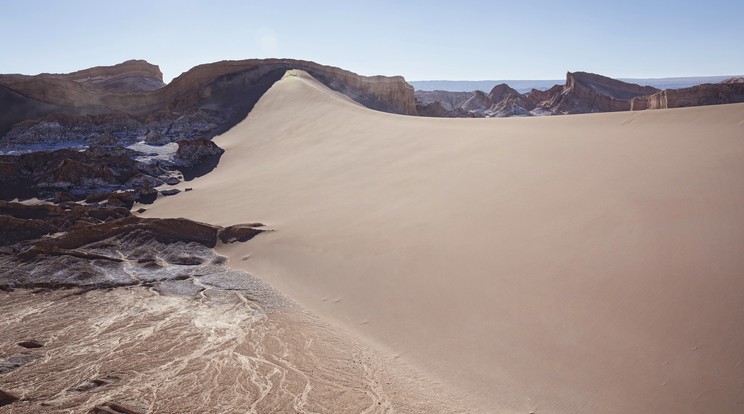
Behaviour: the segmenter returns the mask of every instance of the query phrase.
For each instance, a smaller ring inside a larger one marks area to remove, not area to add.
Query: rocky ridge
[[[225,228],[183,219],[149,219],[133,216],[127,208],[103,206],[86,206],[73,203],[57,205],[50,204],[28,205],[17,203],[0,202],[0,269],[0,289],[6,290],[20,288],[69,288],[98,289],[137,285],[187,292],[198,290],[193,284],[193,278],[202,277],[215,283],[224,278],[225,288],[231,276],[230,271],[224,267],[226,260],[215,255],[211,249],[219,243],[244,242],[267,230],[259,222],[230,226]]]
[[[744,83],[744,77],[734,77],[727,79],[720,82],[720,83],[725,84],[733,84]]]
[[[261,96],[290,69],[302,69],[330,87],[373,109],[411,115],[416,114],[412,88],[400,77],[362,76],[337,68],[306,61],[286,59],[256,59],[240,61],[225,61],[197,66],[165,85],[159,68],[143,60],[133,60],[112,66],[91,68],[67,74],[0,75],[0,169],[0,199],[37,197],[57,201],[80,199],[104,193],[135,192],[126,203],[150,198],[154,187],[191,179],[207,172],[216,166],[222,151],[210,141],[212,137],[229,129],[246,116]]]
[[[744,102],[744,80],[741,78],[733,78],[717,84],[707,84],[695,86],[688,88],[663,90],[650,95],[632,98],[631,105],[632,110],[653,109],[662,109],[694,106],[709,105]]]
[[[582,72],[568,72],[565,85],[558,85],[543,91],[534,89],[529,92],[522,94],[505,84],[496,85],[488,94],[482,91],[472,91],[466,99],[461,92],[436,91],[436,93],[424,91],[415,91],[420,114],[426,116],[455,117],[499,117],[568,114],[673,108],[691,106],[744,102],[744,85],[740,78],[732,78],[716,84],[704,84],[686,88],[661,90],[648,86],[633,84],[594,74]]]
[[[0,106],[8,109],[0,117],[0,149],[6,150],[25,144],[26,133],[39,123],[52,123],[59,120],[49,115],[64,115],[76,125],[85,120],[90,123],[60,137],[69,141],[79,140],[84,143],[114,122],[127,125],[122,132],[117,126],[112,133],[125,143],[149,135],[157,136],[160,141],[171,142],[186,139],[211,137],[225,131],[244,118],[263,93],[289,69],[303,69],[328,86],[373,109],[396,113],[412,115],[416,114],[412,87],[401,77],[361,76],[339,68],[320,65],[313,62],[288,59],[255,59],[239,61],[225,61],[197,66],[181,75],[165,86],[161,86],[162,76],[158,68],[143,61],[131,61],[109,67],[100,67],[62,75],[0,75]],[[59,137],[54,137],[49,142],[57,143]]]
[[[143,60],[131,60],[112,66],[101,66],[82,70],[66,74],[42,74],[46,77],[73,80],[86,89],[91,90],[125,93],[160,89],[166,85],[163,80],[163,75],[158,66]]]

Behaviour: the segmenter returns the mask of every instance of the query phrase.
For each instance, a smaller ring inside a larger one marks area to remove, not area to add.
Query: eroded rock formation
[[[418,105],[425,106],[436,102],[439,103],[442,108],[447,111],[453,111],[461,107],[463,103],[469,99],[474,94],[471,92],[457,92],[437,90],[433,91],[415,91],[415,98]]]
[[[83,198],[105,193],[144,191],[149,195],[153,187],[191,179],[208,172],[216,166],[223,151],[210,141],[212,137],[227,130],[244,118],[263,94],[290,69],[303,69],[330,87],[373,109],[404,114],[416,114],[413,90],[402,77],[362,76],[337,68],[305,61],[285,59],[226,61],[197,66],[165,85],[159,68],[144,61],[129,61],[109,67],[97,67],[67,74],[0,75],[0,167],[0,199],[37,197],[58,201]],[[142,197],[136,194],[123,202],[128,205]],[[174,194],[177,190],[165,189],[162,194]]]
[[[451,92],[439,91],[435,94],[425,91],[415,91],[416,98],[420,100],[420,114],[427,116],[442,116],[446,117],[467,116],[495,117],[587,113],[669,108],[728,103],[744,102],[744,81],[740,78],[732,78],[717,84],[704,84],[688,88],[660,90],[649,86],[645,86],[624,82],[596,74],[581,72],[568,72],[565,85],[557,85],[547,90],[542,91],[534,89],[526,94],[521,94],[505,84],[497,85],[487,94],[481,91],[473,91],[467,99],[462,99],[462,92]],[[456,100],[459,104],[451,109],[443,104],[437,107],[435,102],[445,102],[450,103]]]
[[[135,201],[152,200],[158,186],[176,184],[208,172],[215,167],[223,151],[210,141],[213,136],[225,131],[244,118],[265,91],[289,69],[302,69],[330,87],[371,108],[396,113],[443,117],[500,117],[654,109],[744,101],[744,83],[735,78],[713,85],[709,84],[683,89],[662,91],[584,72],[567,73],[566,82],[544,91],[535,90],[522,94],[505,84],[497,85],[489,92],[417,92],[417,105],[411,87],[400,77],[364,77],[341,69],[304,61],[284,59],[226,61],[197,66],[164,86],[159,68],[144,61],[130,61],[114,66],[92,68],[68,74],[0,75],[0,155],[0,199],[38,197],[54,201],[77,200],[90,197],[107,198],[112,204],[130,206]],[[176,194],[176,189],[160,189],[161,195]]]
[[[720,83],[725,84],[735,84],[744,83],[744,77],[734,77],[727,79],[720,82]]]
[[[90,68],[67,74],[47,74],[43,76],[72,80],[87,89],[112,92],[118,91],[126,93],[136,91],[146,91],[159,89],[165,86],[162,73],[158,67],[143,60],[131,60],[112,66],[102,66]]]
[[[86,206],[73,203],[58,205],[45,204],[35,205],[0,202],[0,269],[0,289],[79,287],[88,289],[135,285],[159,286],[163,283],[184,280],[195,275],[225,272],[224,259],[219,259],[211,250],[217,243],[244,242],[265,231],[261,223],[248,223],[225,228],[183,219],[147,219],[131,215],[128,209],[99,206]]]
[[[658,91],[656,88],[627,83],[599,75],[582,72],[570,73],[566,74],[566,83],[559,94],[553,95],[546,101],[541,102],[536,105],[550,110],[554,113],[570,114],[578,113],[626,111],[631,109],[631,100],[636,97],[653,94]]]
[[[489,108],[493,104],[485,92],[479,91],[474,91],[471,97],[461,105],[461,109],[462,109],[468,112],[474,111],[475,112],[482,112]]]
[[[306,71],[328,86],[373,109],[396,113],[414,115],[416,111],[412,88],[402,77],[362,76],[337,68],[306,61],[286,59],[225,61],[197,66],[163,87],[162,76],[158,68],[143,61],[131,61],[115,66],[94,68],[69,74],[13,75],[0,75],[0,106],[7,109],[0,116],[0,136],[12,132],[0,141],[0,147],[9,148],[28,134],[35,135],[35,129],[61,129],[63,137],[85,140],[87,136],[99,135],[101,129],[107,129],[110,120],[101,116],[115,117],[117,122],[127,123],[126,131],[140,137],[151,134],[171,142],[184,139],[209,138],[226,130],[245,117],[263,93],[289,69],[300,69]],[[65,124],[48,116],[52,114],[72,116],[70,124],[77,127],[75,133],[64,134]],[[115,129],[112,133],[123,140],[132,139]],[[80,116],[87,117],[89,125],[79,125]]]
[[[651,109],[661,109],[683,107],[744,102],[744,82],[738,82],[733,78],[717,84],[706,84],[680,89],[670,89],[657,92],[651,95],[634,98],[631,103],[634,110]]]

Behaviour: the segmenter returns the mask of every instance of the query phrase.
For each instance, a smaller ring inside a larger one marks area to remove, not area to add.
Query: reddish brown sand
[[[744,104],[665,110],[515,119],[431,119],[393,115],[368,110],[331,91],[304,73],[295,72],[271,87],[245,121],[214,141],[227,150],[216,170],[186,185],[195,190],[160,200],[144,214],[151,216],[180,216],[222,225],[262,220],[276,230],[249,243],[224,246],[232,265],[247,269],[297,300],[305,307],[400,361],[409,362],[491,412],[544,413],[742,413],[744,409]]]

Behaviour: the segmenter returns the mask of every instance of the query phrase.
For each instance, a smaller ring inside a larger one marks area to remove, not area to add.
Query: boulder
[[[218,236],[219,240],[224,243],[238,242],[244,242],[267,230],[262,229],[263,224],[259,223],[251,223],[253,224],[235,225],[219,230]]]
[[[178,142],[178,147],[173,161],[176,166],[181,167],[196,167],[206,162],[219,158],[225,151],[209,140],[203,139],[187,140]]]
[[[160,193],[161,195],[166,196],[171,196],[180,193],[180,190],[178,189],[168,189],[166,190],[161,190]]]
[[[189,181],[194,178],[206,174],[216,167],[224,150],[209,140],[203,139],[192,140],[180,141],[175,155],[173,161],[177,169],[182,173],[185,180]]]

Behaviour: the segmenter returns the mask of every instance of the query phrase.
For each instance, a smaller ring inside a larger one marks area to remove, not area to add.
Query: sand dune
[[[277,230],[247,243],[223,247],[232,263],[261,277],[319,315],[352,332],[398,360],[408,362],[492,412],[715,413],[744,412],[744,153],[744,104],[666,110],[518,119],[431,119],[386,114],[363,108],[297,71],[278,82],[263,96],[246,120],[214,141],[227,150],[216,170],[186,185],[195,190],[158,201],[145,214],[151,216],[181,216],[221,225],[261,220]]]

